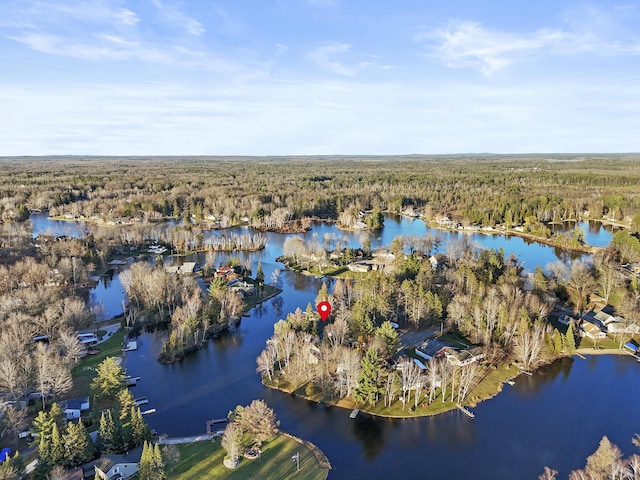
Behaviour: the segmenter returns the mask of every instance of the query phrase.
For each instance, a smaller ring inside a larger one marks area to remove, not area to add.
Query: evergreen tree
[[[122,389],[118,394],[118,401],[120,408],[119,419],[122,420],[126,419],[130,414],[132,407],[135,407],[135,400],[133,395],[129,389]]]
[[[373,404],[377,403],[379,395],[383,390],[380,384],[379,373],[381,367],[381,363],[376,349],[370,347],[367,351],[361,362],[362,369],[358,382],[358,386],[353,397],[360,402],[368,402]]]
[[[573,319],[570,323],[565,336],[565,346],[567,350],[569,353],[573,353],[575,351],[576,347],[575,339],[574,334],[574,324]]]
[[[553,337],[553,349],[555,353],[560,353],[562,352],[563,342],[561,334],[557,329],[555,329]]]
[[[49,465],[50,463],[51,439],[53,427],[55,423],[54,419],[50,417],[49,412],[39,411],[32,425],[32,432],[37,436],[38,446],[38,452],[39,460],[45,465]]]
[[[67,426],[67,432],[65,438],[65,446],[67,453],[67,464],[74,467],[90,461],[94,457],[95,448],[83,423],[80,421],[78,422],[69,422]]]
[[[96,369],[97,376],[94,379],[91,384],[92,388],[98,391],[98,396],[110,396],[115,394],[123,388],[125,373],[123,368],[118,363],[115,357],[107,357],[104,361],[100,363]]]
[[[262,290],[265,278],[263,270],[261,261],[259,261],[257,266],[257,270],[256,274],[255,279],[258,285],[258,289],[259,288],[261,292]]]
[[[106,453],[118,453],[122,451],[123,445],[122,435],[120,425],[114,420],[110,410],[107,410],[106,415],[103,411],[100,421],[99,434],[100,450]]]
[[[143,418],[139,407],[131,407],[131,418],[130,422],[131,432],[131,443],[133,447],[138,446],[142,444],[147,440],[151,440],[151,433],[149,428],[147,424]]]
[[[162,456],[159,445],[154,445],[144,440],[144,445],[142,454],[139,465],[138,475],[140,480],[166,480],[166,475]]]
[[[139,480],[153,480],[153,446],[145,440],[139,464],[138,474]]]
[[[167,476],[166,477],[165,466],[163,460],[162,454],[159,444],[155,444],[153,451],[153,462],[155,475],[154,480],[166,480]]]
[[[65,443],[64,439],[59,430],[57,424],[53,423],[49,452],[48,460],[49,466],[60,465],[66,465],[66,454]]]
[[[381,338],[386,346],[386,356],[391,356],[395,354],[401,343],[400,339],[396,331],[393,327],[389,321],[384,321],[380,327],[376,329],[375,335]]]

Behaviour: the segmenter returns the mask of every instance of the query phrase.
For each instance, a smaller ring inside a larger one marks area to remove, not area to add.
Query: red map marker
[[[322,321],[326,321],[331,312],[331,304],[328,302],[324,301],[317,304],[317,310],[322,320]]]

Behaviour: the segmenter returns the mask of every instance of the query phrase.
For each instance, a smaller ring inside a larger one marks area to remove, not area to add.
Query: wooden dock
[[[141,411],[141,415],[146,415],[154,413],[156,413],[156,409],[155,408],[151,408],[151,409],[146,410],[142,412]]]
[[[207,435],[213,435],[217,433],[218,426],[214,429],[213,427],[220,424],[227,423],[227,419],[225,418],[220,418],[218,419],[214,419],[206,421],[206,429]]]
[[[466,415],[471,418],[475,418],[475,417],[474,413],[470,411],[463,406],[459,404],[456,404],[457,408],[463,412]]]
[[[349,418],[354,419],[356,418],[360,411],[360,409],[356,408],[350,413]]]
[[[141,377],[130,377],[130,376],[125,378],[125,382],[128,387],[137,385],[137,382],[141,380]]]
[[[135,405],[137,406],[144,405],[149,403],[149,401],[147,397],[140,397],[142,398],[135,399]]]

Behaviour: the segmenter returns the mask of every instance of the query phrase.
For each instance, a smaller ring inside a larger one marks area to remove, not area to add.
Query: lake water
[[[256,263],[261,259],[268,283],[276,276],[284,293],[254,309],[236,330],[211,341],[200,351],[175,364],[161,366],[156,360],[165,333],[145,333],[139,339],[139,350],[126,354],[125,365],[129,374],[143,378],[133,390],[135,397],[148,396],[150,407],[158,411],[146,418],[152,427],[173,437],[204,433],[206,420],[223,417],[238,404],[247,404],[256,398],[263,398],[274,408],[284,430],[311,441],[324,451],[334,467],[329,479],[418,477],[423,478],[488,478],[492,479],[537,478],[546,464],[560,471],[559,478],[565,478],[571,469],[580,468],[605,434],[627,454],[634,453],[630,440],[639,427],[640,414],[634,401],[640,393],[639,364],[628,357],[590,357],[586,360],[565,359],[541,370],[532,377],[523,376],[496,397],[477,406],[473,420],[456,411],[429,418],[405,420],[376,419],[362,413],[356,420],[349,419],[347,410],[320,406],[262,386],[254,361],[273,332],[273,324],[288,313],[313,301],[323,280],[284,270],[274,259],[281,254],[285,235],[268,233],[268,247],[260,252],[237,254]],[[529,270],[559,259],[568,262],[572,259],[552,248],[511,237],[470,234],[484,248],[503,248],[506,254],[515,253]],[[443,252],[448,242],[467,234],[429,229],[422,221],[388,216],[383,230],[372,233],[372,246],[388,245],[397,234],[423,235],[429,233],[441,236]],[[109,314],[121,311],[122,290],[117,274],[103,282],[92,293],[94,303],[102,303]],[[351,246],[360,246],[363,232],[340,232],[333,225],[319,224],[302,236],[309,239],[316,232],[321,242],[325,232],[346,236]],[[45,220],[33,222],[40,228],[52,228]],[[214,261],[219,264],[229,254],[217,254]],[[606,239],[607,231],[601,228],[595,236]],[[64,223],[67,234],[74,234],[68,222]],[[250,231],[246,226],[237,231]]]

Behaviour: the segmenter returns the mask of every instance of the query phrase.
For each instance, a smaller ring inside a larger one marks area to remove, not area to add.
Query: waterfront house
[[[481,360],[485,357],[485,355],[481,347],[472,347],[465,350],[457,351],[450,351],[444,352],[448,362],[452,365],[460,367],[468,365]]]
[[[590,322],[584,321],[581,326],[581,336],[585,336],[592,339],[601,339],[606,338],[606,333],[602,331],[600,326]]]
[[[90,406],[90,401],[88,396],[84,397],[74,398],[62,401],[59,404],[66,416],[66,420],[79,419],[83,411],[89,410]]]
[[[86,465],[85,468],[85,473],[93,473],[95,477],[104,480],[125,480],[132,477],[138,472],[139,464],[142,453],[142,446],[137,448],[123,455],[103,455],[97,460]]]

